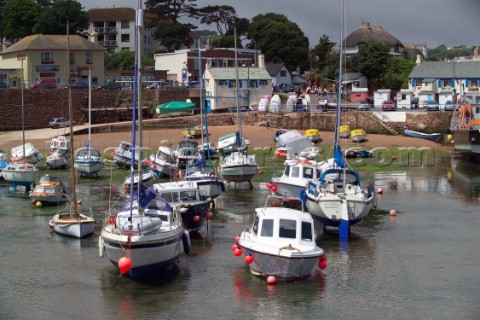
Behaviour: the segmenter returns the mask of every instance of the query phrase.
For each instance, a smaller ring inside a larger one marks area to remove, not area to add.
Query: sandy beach
[[[453,146],[436,142],[418,138],[409,137],[401,135],[397,136],[373,134],[367,134],[367,140],[361,143],[361,146],[367,149],[379,147],[389,148],[396,147],[426,147],[447,152],[453,151]],[[165,145],[176,149],[178,142],[184,138],[180,128],[174,129],[164,129],[144,130],[142,144],[145,148],[155,150],[161,145]],[[255,126],[243,126],[243,135],[248,138],[253,148],[271,147],[275,148],[275,142],[272,136],[278,128],[270,128]],[[132,137],[130,132],[115,132],[111,133],[92,134],[92,145],[104,152],[108,152],[118,146],[121,141],[126,141],[130,142]],[[25,131],[25,138],[27,142],[31,142],[40,149],[44,149],[48,148],[52,138],[69,132],[69,128],[55,129],[45,128]],[[22,140],[22,131],[0,133],[0,147],[9,151],[11,148],[21,144]],[[209,141],[216,145],[219,137],[237,131],[237,126],[217,126],[208,128],[209,134]],[[332,145],[334,132],[320,132],[320,144],[327,145]],[[74,136],[75,147],[80,147],[85,145],[88,140],[88,135],[84,134]],[[342,139],[341,144],[343,149],[360,145],[347,139]],[[86,126],[76,126],[75,130],[84,128]],[[303,134],[305,130],[297,130]]]

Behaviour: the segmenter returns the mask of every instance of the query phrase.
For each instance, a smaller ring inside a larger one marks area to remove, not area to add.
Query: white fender
[[[103,239],[100,236],[99,238],[98,246],[99,248],[99,257],[103,258],[104,257],[104,253],[105,247]]]

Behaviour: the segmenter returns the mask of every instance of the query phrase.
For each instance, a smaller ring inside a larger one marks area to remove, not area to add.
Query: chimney
[[[421,55],[419,54],[417,54],[416,57],[417,57],[416,60],[416,64],[420,64],[422,61]]]
[[[265,59],[264,54],[259,54],[258,57],[258,67],[261,68],[265,69]]]

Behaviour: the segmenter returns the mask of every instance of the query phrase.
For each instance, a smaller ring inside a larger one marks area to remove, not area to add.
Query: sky
[[[480,0],[346,0],[345,13],[345,34],[347,35],[359,28],[362,21],[368,22],[373,26],[381,26],[384,30],[404,43],[424,44],[429,48],[434,48],[442,44],[448,47],[463,45],[470,47],[480,44]],[[315,47],[322,35],[326,35],[335,43],[339,44],[342,12],[341,0],[217,0],[197,0],[197,6],[202,7],[210,5],[229,5],[235,8],[238,17],[250,19],[257,15],[272,12],[285,15],[290,21],[295,22],[309,39],[310,47]],[[85,9],[113,7],[137,7],[137,0],[79,0]],[[215,30],[214,24],[210,26],[197,24],[199,30]]]

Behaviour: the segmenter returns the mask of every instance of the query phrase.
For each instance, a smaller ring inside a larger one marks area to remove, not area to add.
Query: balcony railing
[[[117,33],[116,27],[97,27],[96,26],[95,31],[100,34],[109,33]]]
[[[103,41],[98,41],[98,43],[100,46],[107,47],[116,47],[117,45],[116,40],[107,40]]]

